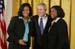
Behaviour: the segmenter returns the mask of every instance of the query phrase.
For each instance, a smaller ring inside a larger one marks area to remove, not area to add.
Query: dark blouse
[[[48,32],[48,49],[70,49],[70,47],[68,37],[68,31],[66,22],[62,19],[60,19],[55,23],[53,24],[50,30],[48,30],[49,34]]]

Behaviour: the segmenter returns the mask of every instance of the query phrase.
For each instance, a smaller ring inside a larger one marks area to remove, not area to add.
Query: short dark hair
[[[24,7],[29,7],[29,12],[30,10],[29,16],[32,16],[32,9],[29,3],[23,3],[20,7],[18,12],[18,16],[22,16],[23,18],[23,14],[22,13],[24,9]]]
[[[65,12],[64,11],[61,7],[61,6],[56,5],[51,7],[54,8],[57,12],[57,17],[63,18],[65,16]]]

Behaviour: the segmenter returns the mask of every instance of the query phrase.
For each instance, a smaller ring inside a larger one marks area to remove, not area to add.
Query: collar
[[[53,21],[58,22],[59,19],[61,19],[59,17],[57,18]]]
[[[44,19],[48,16],[46,15],[44,16],[39,16],[39,18],[44,18]]]
[[[24,18],[20,16],[17,18],[22,19]],[[29,17],[28,22],[30,22],[31,21]]]
[[[20,16],[17,18],[22,19],[24,18]]]
[[[57,18],[56,19],[52,21],[52,25],[55,21],[56,24],[58,22],[60,18],[59,17]]]

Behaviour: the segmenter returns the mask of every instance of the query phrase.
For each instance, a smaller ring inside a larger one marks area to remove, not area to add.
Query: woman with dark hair
[[[18,16],[16,16],[12,18],[8,27],[8,30],[7,31],[9,35],[8,41],[9,43],[8,49],[29,49],[30,45],[30,39],[31,29],[32,31],[31,26],[31,21],[30,17],[32,16],[32,9],[30,5],[31,4],[25,3],[21,5],[18,12]]]
[[[63,10],[60,6],[53,6],[52,8],[51,6],[51,11],[50,12],[52,20],[51,25],[48,30],[48,49],[70,49],[70,48],[69,45],[70,47],[68,37],[68,32],[67,25],[64,19],[63,19],[65,15],[64,11]]]

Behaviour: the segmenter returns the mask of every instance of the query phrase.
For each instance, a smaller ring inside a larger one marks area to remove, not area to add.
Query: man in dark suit
[[[48,32],[47,32],[49,25],[50,27],[50,21],[51,23],[50,19],[51,20],[49,15],[46,14],[46,5],[44,3],[40,3],[37,7],[37,15],[32,17],[32,21],[33,29],[32,35],[34,38],[33,45],[33,49],[47,49],[48,47],[47,48],[48,44],[48,38],[47,35],[48,37]]]

